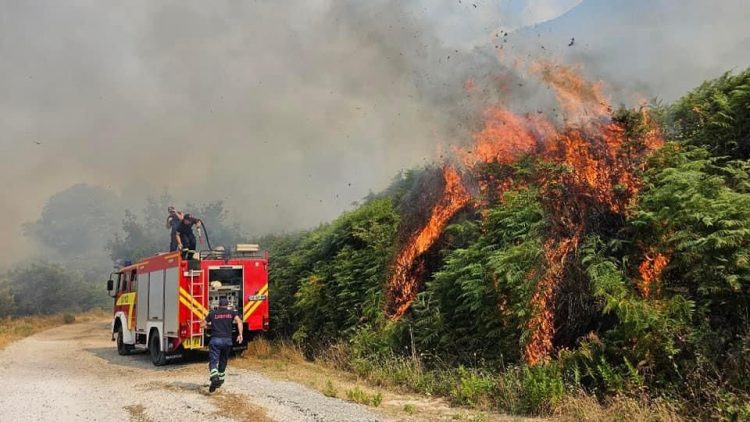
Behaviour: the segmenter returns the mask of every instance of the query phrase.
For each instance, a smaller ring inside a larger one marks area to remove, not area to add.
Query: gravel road
[[[207,388],[207,362],[204,358],[157,368],[152,365],[146,354],[119,356],[109,338],[107,322],[98,321],[66,325],[43,332],[10,345],[0,354],[0,421],[118,421],[127,420],[143,422],[175,420],[254,421],[272,420],[283,421],[379,421],[385,418],[369,408],[326,396],[296,383],[273,380],[251,371],[233,368],[230,360],[226,384],[217,392],[209,395]]]

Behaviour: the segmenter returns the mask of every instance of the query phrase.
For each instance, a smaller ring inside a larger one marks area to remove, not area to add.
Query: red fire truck
[[[112,328],[112,340],[116,341],[118,353],[123,356],[137,350],[149,352],[154,365],[164,365],[167,361],[180,358],[188,350],[206,350],[210,339],[210,327],[204,330],[200,326],[200,321],[205,318],[210,309],[217,308],[220,298],[227,298],[230,305],[239,311],[244,324],[245,336],[242,344],[236,343],[236,331],[234,350],[244,350],[254,333],[267,330],[269,325],[267,252],[260,253],[257,245],[240,244],[233,250],[214,250],[197,252],[189,257],[179,252],[158,254],[120,268],[111,274],[106,287],[114,300]]]

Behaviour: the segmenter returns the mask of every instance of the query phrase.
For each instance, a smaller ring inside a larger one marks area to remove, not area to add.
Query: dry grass
[[[556,408],[553,413],[556,420],[565,421],[604,421],[629,422],[675,422],[684,420],[677,412],[673,405],[663,401],[648,402],[625,396],[615,396],[602,405],[595,397],[582,393],[572,395],[567,395]]]
[[[130,422],[152,422],[152,420],[147,416],[145,412],[145,406],[138,404],[136,405],[124,406],[124,408],[128,413],[130,417]]]
[[[264,339],[255,339],[249,345],[242,357],[233,361],[232,365],[256,371],[272,378],[288,380],[302,384],[319,391],[327,396],[364,402],[361,398],[367,396],[366,404],[396,420],[405,421],[444,420],[477,421],[510,421],[525,420],[525,418],[513,418],[502,415],[472,409],[451,407],[445,399],[409,393],[398,386],[380,386],[358,377],[354,373],[341,369],[349,366],[343,350],[328,350],[321,359],[314,362],[306,361],[300,348],[290,342],[270,342]]]
[[[366,401],[356,399],[360,396],[374,397],[382,394],[382,403],[379,407],[384,413],[398,420],[479,420],[483,421],[532,420],[536,418],[513,417],[472,409],[451,407],[444,399],[409,393],[402,387],[372,382],[358,377],[350,371],[341,369],[349,367],[346,351],[334,347],[321,354],[321,358],[314,362],[306,361],[300,348],[289,342],[276,343],[261,339],[252,341],[243,357],[235,362],[240,366],[261,372],[271,377],[285,379],[301,383],[320,391],[330,397],[348,397],[351,401]],[[683,420],[675,406],[665,401],[649,401],[623,396],[617,396],[602,404],[594,396],[580,393],[567,395],[555,406],[550,416],[552,420],[569,421],[675,422]],[[362,394],[351,394],[354,390]]]
[[[261,360],[272,360],[291,363],[301,363],[305,362],[304,354],[300,348],[291,342],[286,341],[274,343],[262,338],[257,338],[248,344],[248,348],[244,353],[245,356]]]
[[[159,390],[172,391],[181,394],[187,393],[198,394],[207,398],[217,409],[213,416],[226,417],[236,420],[241,421],[267,422],[272,420],[267,415],[265,410],[249,401],[246,395],[228,392],[220,390],[210,394],[205,387],[201,385],[193,383],[177,382],[166,383],[157,381],[141,385],[137,388],[144,391]]]
[[[219,409],[214,415],[228,417],[240,421],[250,421],[261,422],[272,421],[263,409],[250,403],[244,395],[221,391],[211,395],[210,398],[213,404]]]
[[[79,321],[89,321],[109,317],[111,313],[103,310],[94,310],[83,313],[75,314],[70,313],[49,315],[42,315],[23,317],[9,317],[0,319],[0,351],[11,343],[39,332],[71,322],[71,318],[74,318],[72,322]]]

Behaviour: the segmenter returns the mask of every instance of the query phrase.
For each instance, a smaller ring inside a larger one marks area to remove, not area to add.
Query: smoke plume
[[[167,191],[182,202],[224,199],[232,216],[254,234],[309,227],[330,219],[370,192],[382,189],[399,170],[434,160],[447,145],[467,143],[485,105],[500,100],[512,107],[533,109],[545,100],[543,88],[524,85],[523,74],[515,70],[510,59],[542,56],[535,27],[518,28],[551,18],[541,26],[548,46],[560,44],[553,57],[583,63],[592,77],[609,79],[615,91],[637,89],[647,96],[664,95],[670,100],[694,85],[733,66],[748,66],[747,9],[737,0],[720,3],[693,1],[620,2],[612,12],[595,0],[554,2],[484,1],[401,1],[387,0],[336,2],[327,0],[253,1],[129,1],[11,1],[0,2],[0,229],[3,235],[0,266],[34,252],[34,245],[22,235],[21,224],[37,220],[48,197],[82,182],[116,192],[124,207],[140,209],[144,197]],[[626,35],[647,25],[634,17],[658,12],[647,34]],[[695,18],[709,11],[717,23],[689,27]],[[697,72],[684,67],[672,77],[674,66],[688,54]],[[700,54],[685,53],[691,42]],[[574,46],[565,47],[572,36],[578,40]],[[632,50],[643,54],[616,54]]]

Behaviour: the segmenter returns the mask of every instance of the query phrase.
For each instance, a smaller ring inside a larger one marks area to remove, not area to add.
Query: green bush
[[[534,366],[527,366],[523,368],[521,383],[523,394],[522,402],[526,412],[532,414],[542,414],[550,412],[565,394],[565,385],[563,381],[561,369],[556,363],[551,362]]]
[[[680,99],[667,110],[667,127],[669,134],[682,143],[705,148],[716,155],[744,159],[750,158],[750,101],[750,68],[736,75],[728,73],[716,79],[706,82]]]
[[[326,380],[325,388],[322,391],[325,396],[330,397],[337,397],[337,390],[333,384],[331,380]]]
[[[382,393],[378,392],[370,394],[360,388],[358,385],[353,388],[346,391],[346,395],[348,400],[361,404],[378,407],[382,402],[383,398]]]
[[[76,318],[74,314],[69,313],[65,313],[63,316],[63,322],[66,324],[71,324],[75,322]]]
[[[459,405],[466,405],[474,407],[478,407],[487,408],[496,392],[496,384],[492,376],[474,371],[468,370],[462,366],[459,366],[456,373],[456,384],[450,393],[451,403]]]

